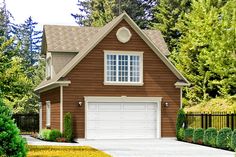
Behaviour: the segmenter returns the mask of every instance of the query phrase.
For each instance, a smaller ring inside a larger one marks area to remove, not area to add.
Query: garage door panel
[[[156,118],[156,112],[140,112],[135,111],[131,112],[123,112],[121,115],[121,119],[126,120],[126,119],[129,120],[141,120],[145,119],[150,120],[155,120]]]
[[[136,129],[151,129],[155,130],[156,128],[156,124],[155,126],[156,121],[125,121],[127,122],[123,122],[121,125],[121,129],[133,129],[133,131],[136,131]]]
[[[99,103],[98,106],[98,110],[101,111],[114,111],[119,112],[122,108],[121,104],[119,103]]]
[[[121,114],[121,112],[113,112],[109,111],[111,112],[88,112],[87,114],[88,120],[98,120],[96,121],[101,120],[120,120]]]
[[[129,110],[136,111],[145,111],[146,109],[146,104],[144,103],[124,103],[123,106],[124,111],[131,111]]]
[[[157,107],[156,103],[148,103],[147,106],[147,110],[152,110],[156,111]]]
[[[108,129],[120,129],[121,123],[120,121],[89,121],[87,124],[87,128],[90,129],[95,129],[99,130]]]
[[[108,103],[101,102],[99,103],[92,103],[90,108],[90,103],[88,104],[87,117],[87,124],[86,122],[87,128],[87,138],[92,139],[109,139],[142,138],[155,138],[156,136],[157,129],[156,125],[157,121],[157,103],[144,102],[136,103],[138,102],[127,103],[129,102],[121,103],[123,102]]]

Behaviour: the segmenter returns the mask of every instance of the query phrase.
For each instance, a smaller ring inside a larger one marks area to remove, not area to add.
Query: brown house
[[[144,138],[150,138],[171,137],[175,136],[175,128],[176,114],[181,104],[182,87],[188,85],[188,82],[181,74],[170,62],[167,58],[169,52],[160,31],[154,30],[141,30],[127,14],[123,13],[105,26],[100,28],[90,27],[66,26],[60,26],[50,25],[44,26],[42,51],[46,56],[46,79],[34,90],[40,93],[40,129],[48,127],[63,131],[63,117],[68,112],[72,113],[73,121],[74,138],[99,139]]]

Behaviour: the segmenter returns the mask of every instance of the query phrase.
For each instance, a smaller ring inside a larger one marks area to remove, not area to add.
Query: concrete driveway
[[[78,140],[79,144],[82,145],[87,145],[101,150],[115,157],[234,157],[234,152],[217,149],[204,146],[197,145],[183,142],[176,141],[175,139],[168,139],[162,138],[164,139],[156,140]]]

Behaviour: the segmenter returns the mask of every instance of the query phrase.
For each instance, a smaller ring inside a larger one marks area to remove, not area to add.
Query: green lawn
[[[88,146],[34,146],[30,145],[28,146],[29,150],[27,157],[111,157],[111,156],[101,151]]]

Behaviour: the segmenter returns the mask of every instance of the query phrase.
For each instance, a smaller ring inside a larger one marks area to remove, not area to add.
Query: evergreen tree
[[[45,65],[39,55],[40,51],[41,35],[41,31],[36,31],[34,27],[38,24],[33,21],[31,17],[26,20],[24,24],[17,25],[10,22],[12,18],[10,12],[6,8],[5,0],[0,6],[0,93],[2,93],[3,101],[12,109],[14,113],[21,113],[38,112],[38,95],[35,94],[33,90],[39,83],[43,79],[44,73],[44,65]]]
[[[12,119],[12,114],[7,106],[3,103],[1,99],[0,100],[0,156],[7,157],[25,157],[26,155],[27,150],[26,147],[26,141],[20,136],[20,132],[16,125]]]
[[[19,56],[23,58],[26,62],[27,63],[27,67],[29,66],[33,66],[34,64],[38,62],[40,54],[40,48],[41,41],[42,31],[38,31],[34,28],[36,27],[38,23],[33,21],[31,17],[30,17],[22,24],[14,24],[12,28],[12,32],[15,37],[16,35],[17,44],[20,44],[20,47],[19,52],[20,52]]]
[[[1,4],[0,2],[0,36],[4,36],[8,38],[9,40],[10,36],[11,28],[11,24],[10,20],[14,18],[13,17],[11,13],[6,9],[6,5],[5,0],[3,0]]]
[[[126,11],[133,20],[142,28],[147,28],[150,20],[152,19],[152,14],[151,10],[154,5],[156,4],[155,1],[147,0],[127,0],[123,1],[119,0],[85,0],[83,1],[78,1],[77,5],[79,9],[79,13],[75,14],[71,14],[75,19],[78,24],[84,26],[103,26],[124,11]]]
[[[153,10],[154,17],[152,22],[150,25],[151,28],[157,29],[161,31],[167,44],[170,51],[171,53],[177,46],[178,41],[181,35],[181,33],[175,26],[179,19],[186,13],[190,12],[190,1],[192,0],[160,0],[158,5],[155,6]]]
[[[13,112],[22,112],[27,104],[26,101],[28,99],[29,91],[31,91],[33,85],[31,80],[29,78],[25,73],[25,69],[22,63],[23,62],[21,58],[16,56],[14,51],[18,51],[16,50],[9,51],[8,47],[11,47],[14,41],[13,39],[8,40],[4,37],[0,37],[1,44],[0,45],[0,91],[4,102],[9,105],[10,108],[13,109]],[[5,53],[6,51],[7,49],[7,53]]]
[[[177,26],[183,35],[181,37],[179,44],[179,52],[175,54],[176,64],[177,68],[183,73],[192,84],[191,87],[186,89],[186,98],[192,103],[219,96],[236,95],[236,53],[235,55],[236,33],[235,29],[236,23],[236,8],[236,0],[229,0],[226,2],[219,1],[214,3],[210,0],[193,0],[192,5],[192,11],[184,16],[183,19],[178,22]]]

